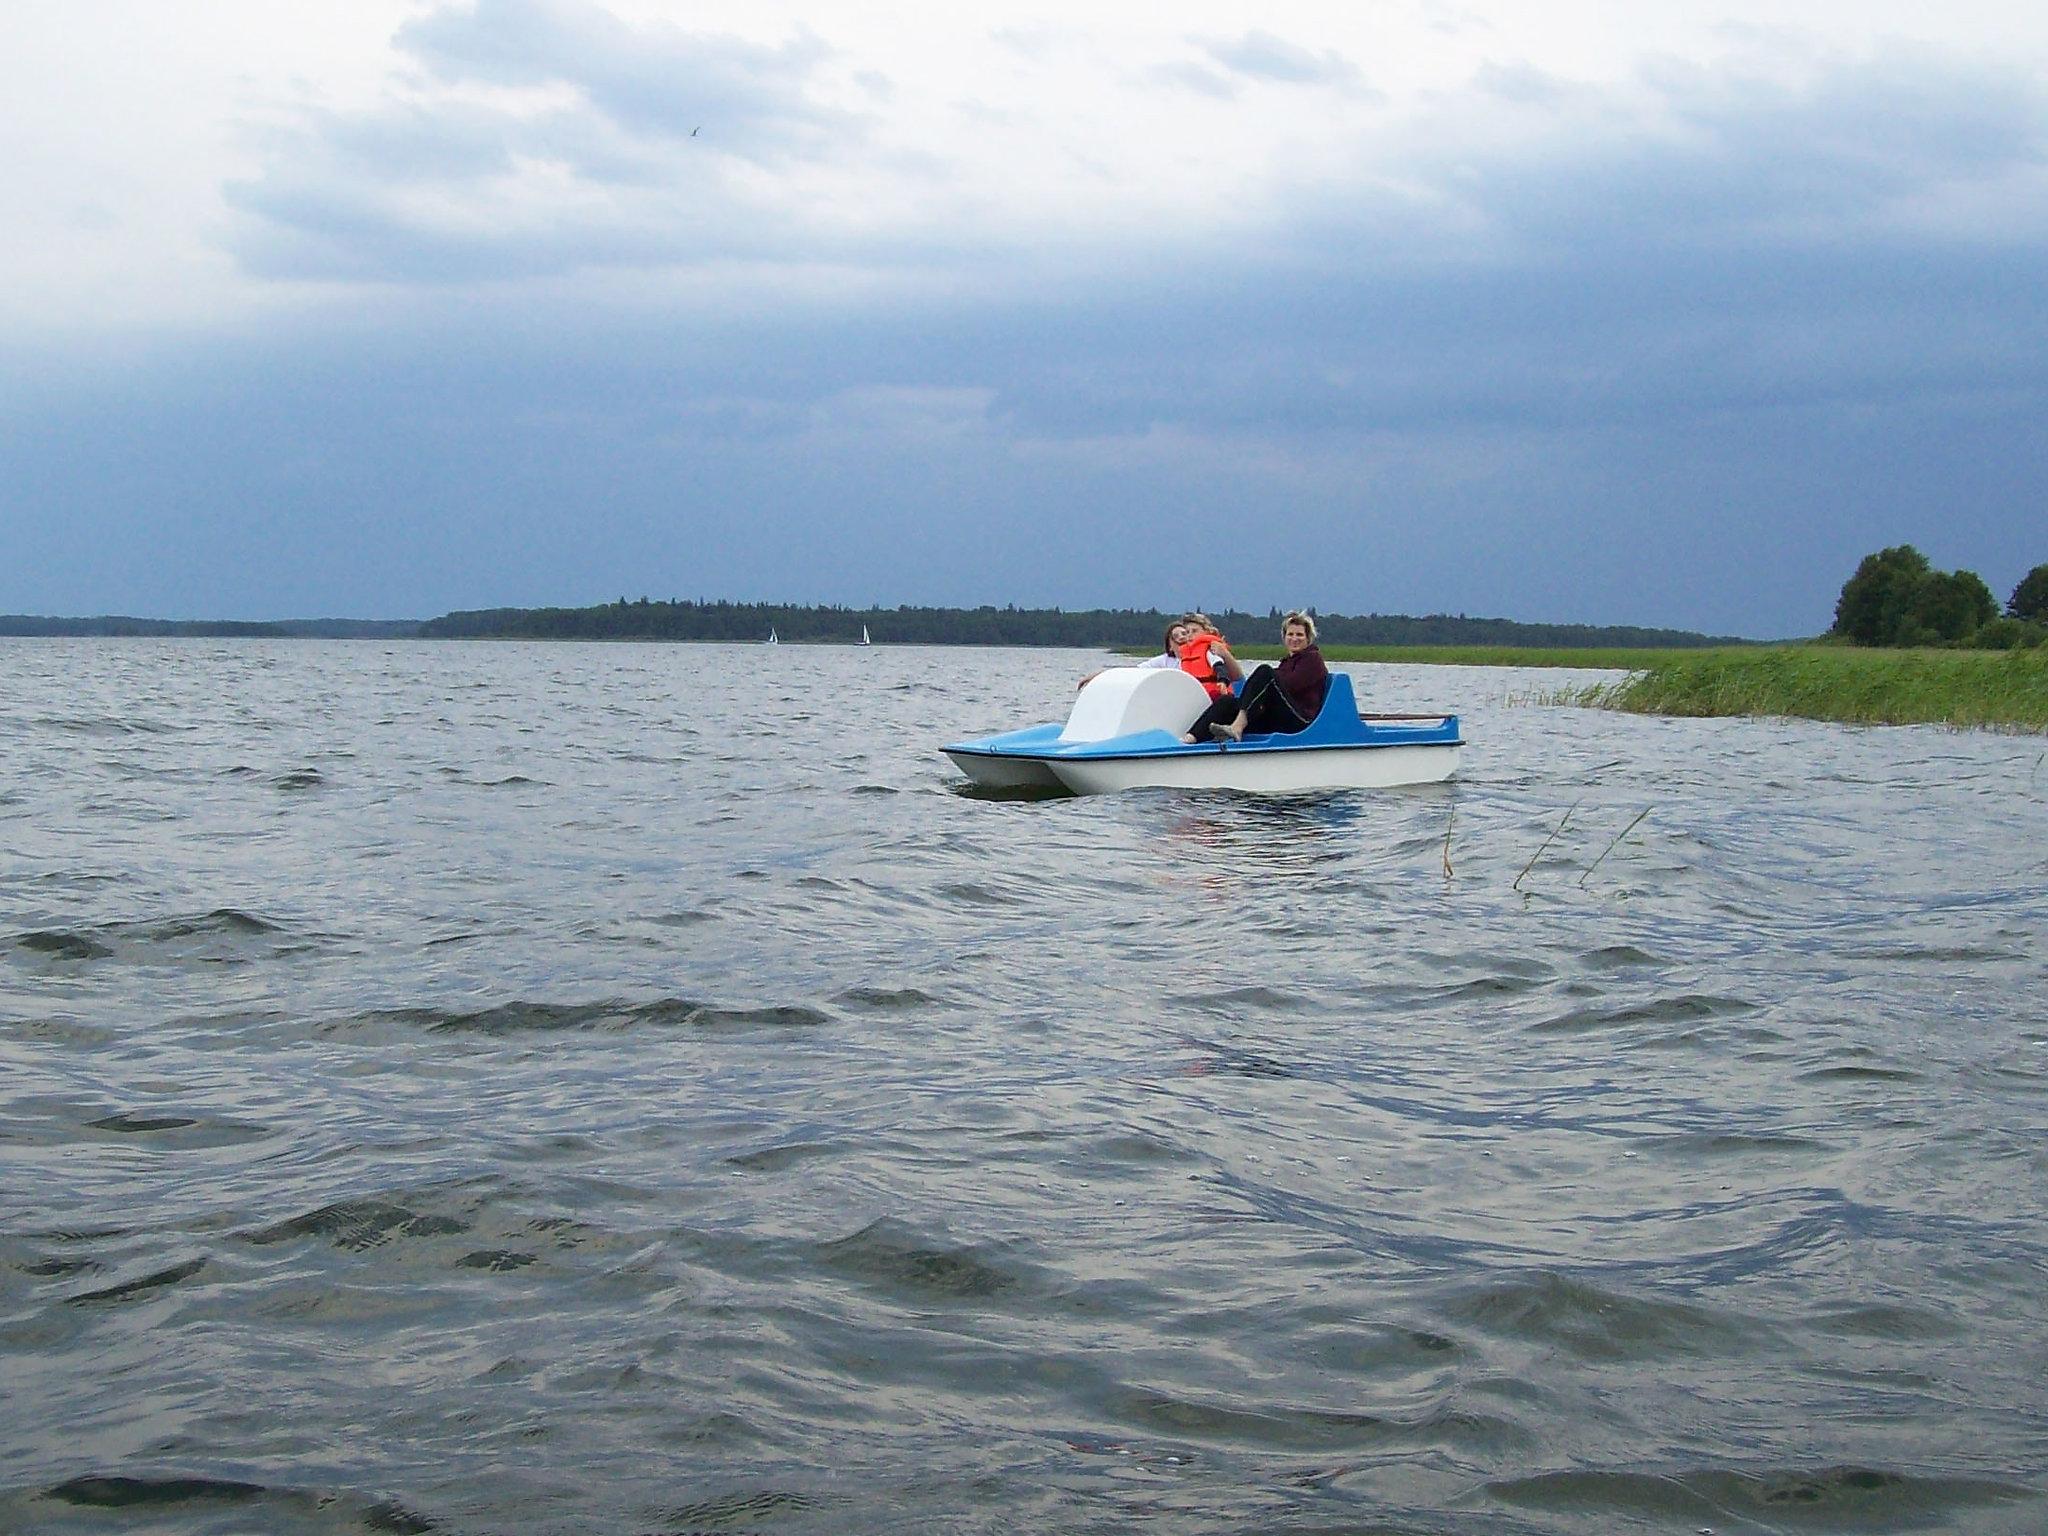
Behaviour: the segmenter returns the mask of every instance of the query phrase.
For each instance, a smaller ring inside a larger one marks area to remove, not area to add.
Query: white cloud
[[[1616,8],[1595,0],[1530,7],[1414,0],[1364,8],[1309,0],[1196,0],[1151,12],[1062,0],[967,7],[935,0],[823,10],[798,0],[303,0],[290,6],[223,0],[197,11],[140,0],[17,0],[0,69],[0,217],[16,235],[0,262],[0,325],[215,317],[293,297],[279,280],[469,283],[629,268],[699,271],[719,263],[951,266],[989,283],[1042,281],[1045,264],[1123,248],[1259,238],[1308,194],[1381,190],[1397,238],[1466,237],[1478,204],[1461,155],[1489,194],[1520,166],[1554,190],[1542,160],[1653,159],[1663,145],[1685,150],[1693,110],[1723,139],[1743,117],[1817,165],[1815,134],[1837,134],[1829,162],[1861,176],[1901,174],[1894,221],[1977,223],[2034,216],[2041,190],[2022,163],[1945,181],[1914,170],[1915,160],[1995,159],[2006,120],[1969,83],[1997,64],[2012,97],[2048,58],[2048,31],[2033,6],[1824,0],[1789,13],[1749,0]],[[1901,82],[1876,116],[1814,94],[1827,82],[1889,69]],[[1925,67],[1934,49],[1949,60],[1946,85]],[[1834,188],[1812,188],[1821,224]]]

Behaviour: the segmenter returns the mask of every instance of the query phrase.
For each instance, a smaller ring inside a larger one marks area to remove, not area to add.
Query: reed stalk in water
[[[1650,812],[1647,806],[1614,838],[1582,876],[1579,885],[1583,888],[1591,876],[1620,842],[1644,820]]]
[[[1522,881],[1547,849],[1565,830],[1578,806],[1581,802],[1575,802],[1567,810],[1557,826],[1538,848],[1512,884],[1511,890],[1519,890]]]

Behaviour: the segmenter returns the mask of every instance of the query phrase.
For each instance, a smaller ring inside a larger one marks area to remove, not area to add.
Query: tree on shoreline
[[[2007,605],[2006,612],[2011,618],[2034,623],[2048,623],[2048,563],[2035,566],[2016,586]]]
[[[1982,639],[2009,649],[2013,643],[2028,643],[2027,633],[1992,632],[2000,614],[1996,600],[1979,575],[1967,570],[1937,572],[1913,545],[1890,547],[1865,557],[1842,588],[1831,633],[1858,645],[1880,647],[1967,645]]]
[[[1926,557],[1912,545],[1900,545],[1865,556],[1840,592],[1832,633],[1861,646],[1893,645],[1911,592],[1932,573]]]

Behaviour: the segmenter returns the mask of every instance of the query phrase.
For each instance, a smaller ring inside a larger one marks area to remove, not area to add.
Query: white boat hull
[[[1458,765],[1458,745],[1409,745],[1369,749],[1343,748],[1281,752],[1222,750],[1184,756],[1054,761],[1045,765],[1061,784],[1076,794],[1111,793],[1139,787],[1206,788],[1281,794],[1337,789],[1375,789],[1444,781],[1454,775]]]
[[[1064,787],[1044,761],[1038,759],[949,750],[946,755],[974,784],[995,789],[1037,789],[1056,790]]]

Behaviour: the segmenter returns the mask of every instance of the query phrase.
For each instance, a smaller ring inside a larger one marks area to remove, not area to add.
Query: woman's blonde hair
[[[1287,613],[1283,621],[1283,631],[1288,626],[1297,624],[1303,627],[1307,633],[1310,644],[1315,645],[1317,638],[1317,628],[1314,620],[1306,611],[1296,610]]]

